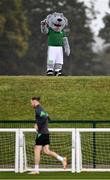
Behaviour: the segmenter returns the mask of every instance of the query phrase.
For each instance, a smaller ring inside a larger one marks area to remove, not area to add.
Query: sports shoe
[[[47,76],[53,76],[54,74],[53,70],[48,70],[47,72]]]
[[[59,71],[55,71],[54,75],[57,76],[62,76],[62,73],[60,69]]]
[[[33,171],[28,173],[28,174],[32,174],[35,175],[40,173],[37,171]]]
[[[65,156],[62,163],[63,164],[63,168],[66,169],[67,165],[67,158]]]

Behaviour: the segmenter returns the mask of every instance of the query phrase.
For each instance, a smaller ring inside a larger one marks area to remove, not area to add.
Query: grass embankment
[[[43,77],[37,76],[0,76],[0,120],[28,120],[34,119],[34,113],[30,105],[30,98],[35,95],[41,96],[41,103],[46,111],[50,114],[51,119],[72,120],[76,119],[87,120],[109,120],[110,118],[110,76],[102,77],[98,77],[93,76],[85,77],[86,76],[78,77],[71,76],[65,77],[49,77],[41,76]]]

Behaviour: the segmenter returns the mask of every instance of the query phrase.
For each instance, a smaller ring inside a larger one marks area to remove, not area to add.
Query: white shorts
[[[63,64],[63,48],[60,46],[48,46],[47,62],[47,64],[58,64],[56,63],[60,64]]]

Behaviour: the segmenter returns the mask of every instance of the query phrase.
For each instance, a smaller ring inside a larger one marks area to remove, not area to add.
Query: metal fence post
[[[96,168],[96,134],[97,133],[93,132],[93,168]],[[93,128],[96,128],[96,122],[93,121]]]

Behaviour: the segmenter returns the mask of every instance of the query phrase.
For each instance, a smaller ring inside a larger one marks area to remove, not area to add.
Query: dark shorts
[[[50,143],[49,134],[39,134],[39,132],[36,136],[35,145],[42,145],[43,146],[51,144]]]

